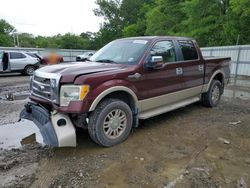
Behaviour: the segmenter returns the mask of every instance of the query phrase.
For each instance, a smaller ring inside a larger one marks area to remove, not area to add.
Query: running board
[[[200,97],[194,97],[192,98],[186,99],[182,101],[172,104],[164,106],[163,106],[150,110],[140,113],[139,114],[139,119],[147,119],[164,113],[180,108],[188,105],[199,101],[200,99]]]

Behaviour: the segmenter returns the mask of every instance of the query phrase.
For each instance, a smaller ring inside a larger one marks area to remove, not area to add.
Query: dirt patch
[[[80,137],[78,141],[79,145],[77,148],[59,148],[55,150],[55,155],[51,158],[46,160],[42,159],[39,163],[39,168],[35,177],[40,177],[33,182],[32,187],[130,187],[163,187],[167,188],[174,187],[234,187],[239,186],[243,181],[246,185],[250,185],[250,180],[248,174],[250,174],[250,130],[249,124],[250,102],[238,100],[229,102],[224,100],[219,107],[213,109],[201,107],[199,103],[145,121],[140,123],[141,126],[133,132],[126,142],[111,148],[101,148],[97,146],[91,141],[86,132],[82,132],[78,133]],[[241,120],[240,124],[230,126],[229,122]],[[219,138],[223,138],[231,142],[225,143]]]
[[[29,145],[24,147],[21,149],[13,149],[9,151],[2,151],[0,154],[0,187],[6,187],[10,188],[19,187],[28,187],[32,184],[31,183],[35,181],[36,177],[36,173],[38,168],[38,161],[43,158],[47,158],[52,156],[53,154],[53,150],[48,149],[37,144],[32,144],[34,145]]]
[[[12,152],[6,152],[10,161],[3,161],[7,166],[0,169],[0,177],[6,178],[7,177],[15,179],[9,182],[4,186],[14,187],[18,184],[24,186],[39,187],[133,187],[221,187],[233,187],[240,186],[242,179],[245,184],[249,185],[250,161],[250,134],[249,123],[250,103],[247,101],[230,101],[224,100],[218,108],[211,109],[200,106],[200,104],[195,104],[151,119],[140,123],[140,127],[134,130],[126,142],[111,148],[100,148],[91,141],[87,133],[83,131],[79,131],[78,148],[61,148],[55,149],[54,154],[51,158],[46,157],[44,150],[36,149],[30,150],[24,149],[23,160],[15,160],[20,153]],[[16,177],[12,171],[19,173],[21,171],[24,175]],[[231,125],[230,122],[240,122],[235,125]],[[39,157],[39,155],[45,155],[45,157]],[[224,140],[230,141],[225,143]]]
[[[0,126],[4,124],[12,123],[16,122],[19,118],[19,114],[24,105],[27,101],[29,99],[27,99],[29,91],[29,77],[25,76],[17,76],[19,75],[7,76],[7,77],[2,75],[0,78]],[[10,99],[12,101],[7,101],[8,95],[13,95],[13,101]]]
[[[19,116],[21,111],[24,107],[24,104],[29,100],[27,99],[25,100],[9,101],[3,100],[1,101],[0,99],[0,105],[1,109],[0,116],[0,126],[5,124],[14,123],[18,121],[19,120]]]

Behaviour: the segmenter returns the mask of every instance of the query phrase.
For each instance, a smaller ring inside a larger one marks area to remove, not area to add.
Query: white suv
[[[27,54],[27,53],[19,51],[3,51],[5,52],[0,52],[0,61],[1,59],[0,68],[0,73],[19,72],[20,72],[26,75],[33,75],[33,72],[38,68],[39,68],[40,63],[40,59]]]

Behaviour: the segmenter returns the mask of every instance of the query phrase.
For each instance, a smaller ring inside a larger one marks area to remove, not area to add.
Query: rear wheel
[[[116,99],[106,99],[98,105],[94,112],[91,113],[89,119],[89,123],[88,128],[89,134],[93,141],[94,141],[98,144],[105,147],[109,147],[120,143],[124,141],[128,136],[131,130],[132,126],[132,112],[129,106],[124,102],[120,100]]]
[[[23,72],[24,74],[29,76],[33,75],[34,71],[35,71],[35,67],[31,65],[27,65],[29,66],[26,66]]]
[[[208,92],[203,94],[202,95],[202,102],[204,106],[211,107],[216,107],[218,104],[221,98],[222,92],[223,94],[223,89],[222,84],[221,82],[217,80],[213,80],[210,87]]]

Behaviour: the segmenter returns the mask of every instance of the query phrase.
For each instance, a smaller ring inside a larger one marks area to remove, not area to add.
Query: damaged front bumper
[[[75,128],[70,119],[68,115],[63,114],[55,112],[50,112],[42,106],[41,105],[29,102],[25,106],[25,107],[20,114],[20,118],[22,119],[26,119],[34,122],[39,129],[43,137],[44,143],[47,145],[54,147],[75,147],[76,145],[76,135]]]

